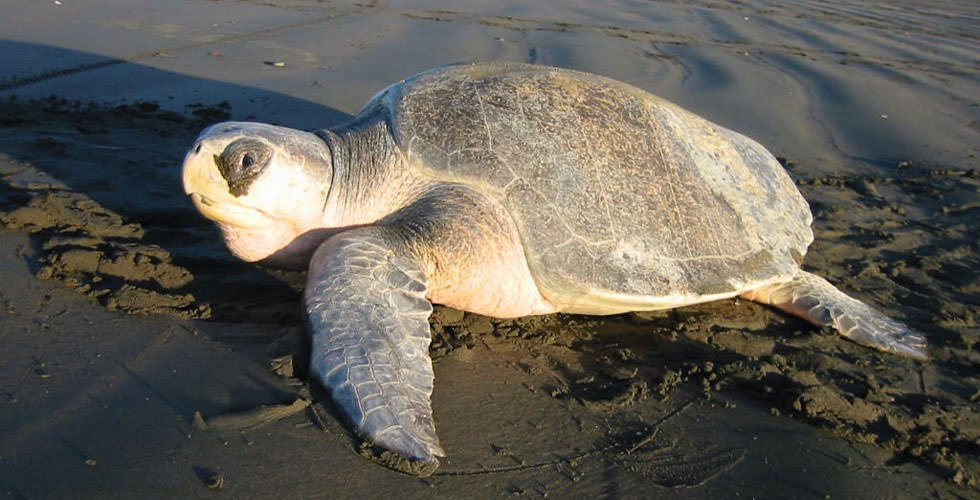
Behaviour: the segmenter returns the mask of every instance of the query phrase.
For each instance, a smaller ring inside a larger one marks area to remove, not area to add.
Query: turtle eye
[[[243,138],[230,143],[220,155],[215,157],[215,163],[223,178],[227,181],[230,193],[237,197],[246,195],[251,184],[262,172],[269,163],[272,156],[272,150],[268,145],[255,139]]]

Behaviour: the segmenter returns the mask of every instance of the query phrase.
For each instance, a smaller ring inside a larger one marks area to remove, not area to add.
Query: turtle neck
[[[330,189],[324,204],[324,213],[333,212],[329,217],[332,226],[341,227],[371,224],[403,207],[415,199],[428,183],[419,177],[391,136],[386,120],[379,117],[364,117],[345,125],[315,132],[329,147],[332,159],[332,177]]]

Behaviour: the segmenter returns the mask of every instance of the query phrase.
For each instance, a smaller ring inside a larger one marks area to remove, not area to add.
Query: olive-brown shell
[[[757,142],[706,120],[648,92],[608,78],[570,70],[508,63],[451,66],[424,73],[385,89],[365,107],[387,113],[395,141],[432,177],[474,186],[506,207],[519,229],[528,263],[544,295],[569,310],[595,313],[673,306],[732,295],[762,283],[792,276],[812,239],[810,208],[777,160]]]

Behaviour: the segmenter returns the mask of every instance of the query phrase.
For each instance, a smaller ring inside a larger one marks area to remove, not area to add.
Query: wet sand
[[[10,6],[0,24],[0,184],[0,445],[0,491],[13,498],[195,498],[219,494],[232,498],[557,496],[579,498],[974,498],[980,490],[980,332],[975,319],[980,296],[978,206],[980,125],[978,10],[969,2],[810,2],[539,4],[264,2],[70,2]],[[928,336],[932,361],[923,364],[868,350],[757,304],[731,300],[668,311],[601,318],[564,315],[501,321],[439,307],[433,315],[436,425],[449,457],[429,479],[400,474],[371,463],[319,391],[304,384],[298,297],[304,276],[239,263],[225,250],[213,225],[196,214],[179,187],[179,163],[200,128],[231,117],[317,129],[342,123],[377,90],[420,69],[467,60],[512,60],[594,71],[639,86],[757,139],[781,157],[814,211],[816,239],[803,265]],[[194,415],[210,421],[265,405],[292,404],[301,395],[317,402],[292,415],[245,430],[201,430]]]

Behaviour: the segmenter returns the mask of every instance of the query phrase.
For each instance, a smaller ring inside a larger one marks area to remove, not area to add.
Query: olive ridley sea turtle
[[[387,87],[370,100],[351,123],[312,133],[258,123],[226,122],[204,129],[188,153],[183,166],[184,188],[202,214],[217,223],[230,250],[243,260],[309,270],[303,302],[312,339],[311,370],[362,437],[413,462],[434,465],[444,454],[435,432],[430,401],[434,376],[429,354],[431,302],[495,317],[515,317],[558,312],[600,314],[662,309],[738,296],[773,306],[819,325],[831,325],[852,341],[924,360],[926,344],[920,334],[849,297],[823,279],[799,268],[812,237],[810,208],[777,160],[760,144],[635,87],[605,77],[564,69],[513,63],[450,65],[427,71]]]

